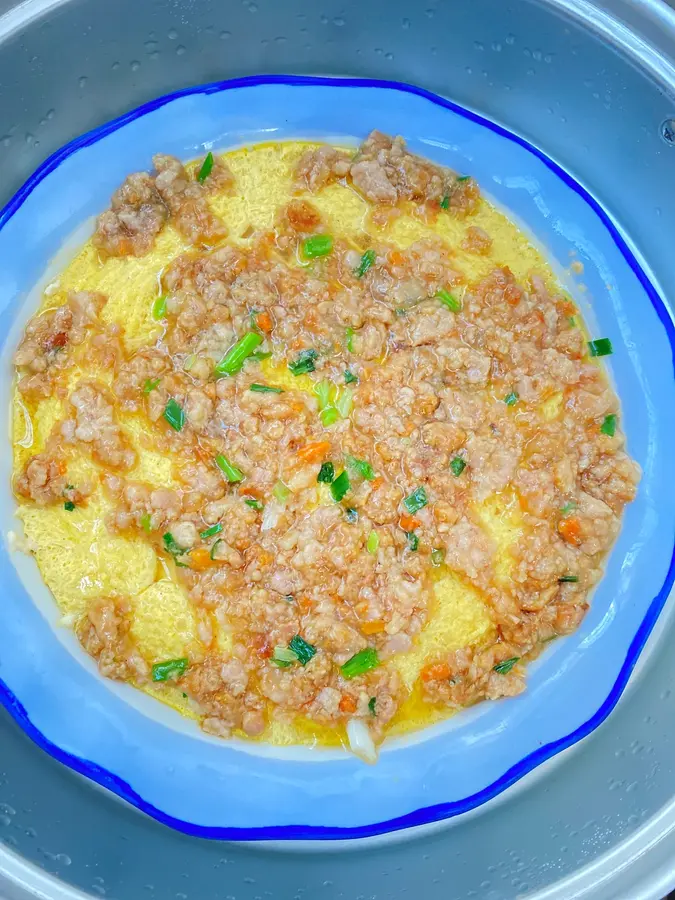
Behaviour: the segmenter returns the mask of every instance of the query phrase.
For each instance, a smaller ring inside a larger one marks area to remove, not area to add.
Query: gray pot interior
[[[545,150],[582,181],[617,219],[667,294],[675,282],[675,149],[660,136],[660,124],[675,113],[675,95],[667,64],[655,57],[638,59],[578,18],[587,4],[523,0],[425,0],[420,4],[387,0],[146,0],[27,1],[18,9],[8,0],[0,4],[0,123],[1,204],[47,155],[71,138],[144,101],[178,87],[244,74],[290,72],[391,78],[421,84],[503,123]],[[0,897],[25,898],[36,881],[32,864],[63,882],[60,894],[54,881],[41,896],[68,897],[67,884],[90,896],[132,900],[238,900],[310,898],[394,900],[405,897],[500,900],[520,896],[623,898],[659,897],[673,884],[670,804],[675,793],[675,659],[670,649],[673,627],[670,603],[627,693],[610,719],[586,740],[494,804],[431,833],[397,837],[396,842],[276,848],[224,844],[185,837],[159,825],[54,762],[28,741],[4,711],[0,713],[0,874]],[[675,57],[675,28],[652,2],[606,1],[605,10],[614,10]]]

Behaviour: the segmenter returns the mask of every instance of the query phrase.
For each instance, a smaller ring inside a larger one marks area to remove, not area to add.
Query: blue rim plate
[[[345,754],[271,749],[208,738],[179,716],[134,691],[105,682],[68,636],[54,628],[58,613],[31,559],[0,549],[0,575],[4,583],[3,626],[0,630],[0,700],[29,736],[51,755],[166,824],[192,835],[232,840],[327,839],[366,837],[450,818],[484,804],[546,760],[588,735],[614,708],[672,586],[674,576],[675,484],[668,462],[675,439],[674,329],[668,310],[611,220],[589,193],[539,150],[493,122],[421,89],[393,82],[267,75],[218,83],[169,94],[77,139],[49,158],[0,213],[0,329],[5,347],[0,403],[9,404],[11,352],[30,307],[37,274],[44,271],[72,232],[107,206],[111,193],[129,172],[150,168],[150,155],[159,150],[190,159],[207,148],[222,149],[265,140],[309,137],[359,140],[373,127],[406,137],[412,150],[476,177],[488,194],[515,215],[560,264],[568,264],[571,250],[584,265],[585,293],[575,296],[595,333],[613,341],[612,374],[620,396],[630,452],[642,465],[644,476],[587,617],[576,634],[557,642],[531,667],[528,692],[514,699],[480,706],[411,739],[386,745],[376,766],[368,766]],[[9,453],[1,454],[0,501],[5,533],[13,527]]]

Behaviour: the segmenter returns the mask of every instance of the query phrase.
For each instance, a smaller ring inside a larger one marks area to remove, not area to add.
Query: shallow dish
[[[418,89],[380,82],[269,77],[227,82],[164,97],[72,143],[47,161],[0,214],[0,254],[4,261],[0,314],[8,350],[2,402],[9,399],[9,348],[14,346],[36,280],[75,229],[106,206],[110,194],[128,172],[145,168],[158,147],[186,160],[206,148],[222,149],[272,138],[305,137],[359,139],[373,126],[404,135],[412,151],[475,176],[492,198],[516,215],[562,266],[569,263],[571,250],[584,265],[584,295],[574,295],[588,322],[615,344],[612,371],[622,401],[630,452],[645,471],[637,500],[627,509],[622,532],[586,619],[575,635],[557,642],[531,669],[528,693],[505,703],[485,704],[405,741],[386,743],[377,766],[369,767],[345,755],[211,741],[177,716],[123,688],[104,684],[64,635],[55,636],[56,609],[31,560],[2,551],[6,584],[4,628],[0,638],[0,698],[32,738],[59,759],[168,824],[193,834],[234,839],[359,837],[448,818],[484,803],[544,760],[588,734],[613,708],[672,584],[675,511],[667,462],[675,428],[660,411],[673,408],[672,325],[661,301],[609,219],[585,191],[541,153],[494,124]],[[4,460],[3,505],[4,533],[12,529],[8,460]]]

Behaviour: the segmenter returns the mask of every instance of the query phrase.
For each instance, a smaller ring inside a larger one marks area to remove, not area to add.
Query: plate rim
[[[540,765],[586,737],[604,721],[617,704],[675,582],[675,542],[663,585],[651,602],[629,646],[623,663],[608,695],[594,714],[567,735],[539,747],[513,765],[501,776],[481,790],[465,798],[427,806],[385,821],[352,827],[293,825],[241,827],[199,825],[170,815],[147,801],[122,778],[94,762],[71,753],[51,741],[33,724],[24,706],[0,677],[0,703],[31,740],[54,759],[105,788],[159,822],[191,836],[218,840],[257,841],[337,840],[367,838],[447,820],[475,809],[493,799]],[[260,74],[212,82],[180,89],[151,100],[71,140],[48,157],[30,176],[0,211],[0,231],[17,212],[36,187],[65,160],[78,150],[95,143],[129,123],[182,97],[264,85],[381,88],[415,95],[484,127],[520,146],[536,157],[584,201],[599,219],[648,297],[665,331],[675,364],[675,325],[666,305],[613,221],[588,190],[545,153],[520,135],[464,106],[418,86],[395,80],[362,78],[310,76],[282,74]]]

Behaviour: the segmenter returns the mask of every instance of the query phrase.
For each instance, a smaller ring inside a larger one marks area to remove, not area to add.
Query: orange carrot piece
[[[266,333],[270,333],[273,328],[273,323],[272,319],[270,315],[266,310],[257,314],[256,319],[256,323],[259,328]]]
[[[581,542],[581,523],[577,518],[571,517],[566,517],[561,520],[558,525],[558,530],[564,540],[573,545],[578,546]]]
[[[451,674],[450,666],[446,663],[437,663],[425,667],[422,671],[422,677],[423,681],[444,680],[448,679]]]
[[[367,621],[361,624],[361,630],[364,634],[369,635],[379,633],[385,630],[385,623],[381,620],[370,620],[372,621]]]
[[[297,456],[302,460],[308,462],[317,461],[326,455],[331,446],[329,441],[320,441],[310,443],[301,448],[297,452]]]
[[[399,525],[404,531],[409,532],[414,531],[421,524],[420,520],[409,514],[405,513],[400,516]]]
[[[356,700],[351,696],[345,693],[342,697],[339,703],[339,708],[341,712],[346,713],[353,713],[357,710],[357,705]]]
[[[196,548],[190,552],[189,556],[190,564],[190,568],[196,571],[203,571],[217,564],[217,561],[211,559],[209,551],[205,548]]]

